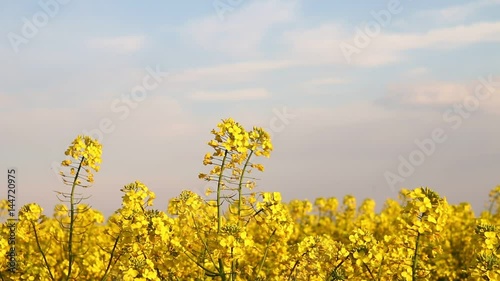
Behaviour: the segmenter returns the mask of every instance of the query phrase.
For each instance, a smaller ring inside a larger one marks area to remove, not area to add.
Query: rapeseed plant
[[[202,163],[210,168],[198,177],[213,184],[204,196],[186,189],[170,200],[166,210],[154,209],[155,193],[139,180],[122,186],[122,206],[107,218],[83,202],[87,197],[77,192],[77,188],[88,188],[94,181],[94,173],[98,171],[103,147],[95,140],[86,136],[78,136],[67,149],[61,176],[71,190],[57,193],[62,203],[55,206],[52,216],[45,215],[43,209],[36,203],[27,204],[20,209],[15,239],[18,267],[16,272],[7,271],[7,260],[12,241],[8,224],[3,222],[0,227],[0,280],[143,280],[208,280],[231,281],[256,280],[316,280],[320,281],[353,280],[433,280],[500,280],[500,186],[493,188],[490,194],[490,205],[477,217],[468,203],[453,205],[430,188],[420,187],[400,192],[400,200],[388,199],[380,212],[375,213],[375,200],[365,199],[359,206],[355,197],[348,195],[343,198],[318,198],[314,200],[295,200],[283,203],[280,192],[257,191],[257,179],[252,173],[266,170],[262,164],[254,162],[257,157],[270,157],[273,147],[270,135],[261,128],[247,129],[229,117],[221,121],[212,132],[213,139],[208,142],[212,152],[205,154]],[[0,202],[0,216],[5,216],[9,209],[6,199]]]

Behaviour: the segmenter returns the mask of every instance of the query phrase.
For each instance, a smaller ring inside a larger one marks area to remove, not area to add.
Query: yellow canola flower
[[[282,202],[282,193],[270,191],[250,191],[245,188],[241,195],[241,206],[237,202],[239,186],[255,188],[255,180],[243,167],[260,170],[248,157],[265,155],[272,151],[270,137],[257,129],[248,132],[232,119],[227,119],[217,126],[210,143],[214,151],[203,156],[204,163],[214,166],[198,177],[214,181],[209,186],[218,186],[216,180],[222,177],[220,200],[204,199],[193,191],[186,190],[168,201],[168,206],[153,206],[154,193],[138,180],[122,188],[122,206],[106,219],[100,212],[82,204],[77,205],[76,222],[79,227],[74,233],[74,277],[89,280],[229,280],[237,281],[250,280],[338,280],[500,280],[500,214],[496,205],[499,201],[500,185],[492,189],[490,201],[493,206],[477,214],[468,203],[454,205],[429,188],[408,189],[401,192],[401,201],[389,199],[377,213],[374,200],[366,200],[358,207],[356,197],[348,195],[341,199],[330,197]],[[6,222],[0,224],[0,270],[3,280],[64,280],[67,272],[68,249],[64,242],[68,236],[66,227],[70,215],[68,206],[55,206],[52,216],[45,216],[40,205],[33,203],[19,209],[19,219],[13,231]],[[90,163],[97,165],[97,145],[92,145],[83,137],[73,143],[67,159],[62,162],[69,176],[72,167],[75,174],[81,161],[83,174],[95,172]],[[8,272],[11,230],[15,237],[18,271],[15,275]],[[10,201],[2,200],[0,204],[1,217],[8,220],[10,215]],[[80,160],[91,155],[86,162]],[[236,211],[241,207],[241,215]]]

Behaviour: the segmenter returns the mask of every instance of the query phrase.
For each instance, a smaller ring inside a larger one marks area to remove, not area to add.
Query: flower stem
[[[50,266],[48,262],[45,254],[41,247],[37,231],[34,222],[32,222],[32,226],[34,231],[35,239],[39,250],[42,255],[45,265],[46,266],[50,276],[51,280],[53,281],[55,280],[51,271]]]
[[[221,226],[222,222],[221,205],[221,191],[223,174],[224,170],[225,162],[227,158],[228,151],[226,149],[224,155],[221,165],[220,174],[218,179],[217,194],[217,216],[218,220],[217,231],[218,234],[220,231]]]
[[[414,253],[412,267],[412,281],[416,281],[417,280],[416,273],[417,267],[418,255],[420,236],[420,232],[418,232],[416,239],[415,251]]]
[[[226,149],[224,155],[221,165],[221,167],[220,174],[218,179],[217,194],[217,220],[218,218],[217,225],[217,232],[219,235],[220,231],[222,222],[221,205],[221,191],[223,175],[224,170],[225,162],[227,158],[228,152]],[[221,258],[218,259],[219,265],[219,274],[222,280],[222,281],[226,281],[226,275],[225,275],[223,263]]]
[[[72,265],[74,261],[74,256],[72,248],[74,224],[75,216],[75,206],[74,208],[75,202],[74,195],[75,189],[77,182],[84,158],[85,157],[82,157],[74,178],[71,191],[70,198],[70,225],[69,232],[68,247],[69,261],[68,272],[66,280],[70,280],[70,278],[72,270]]]
[[[264,255],[259,266],[259,268],[257,272],[257,276],[255,277],[258,277],[261,271],[267,257],[267,256],[269,249],[272,237],[273,237],[276,232],[277,229],[274,229],[274,230],[270,236],[266,244],[266,246],[265,250]]]
[[[242,199],[242,184],[245,172],[250,159],[251,158],[253,154],[253,150],[251,150],[249,156],[248,156],[243,168],[240,178],[239,182],[238,195],[238,217],[241,217]]]
[[[112,262],[117,245],[120,238],[121,233],[120,233],[115,240],[112,251],[111,252],[109,261],[107,267],[101,280],[104,281],[107,279],[108,275]]]

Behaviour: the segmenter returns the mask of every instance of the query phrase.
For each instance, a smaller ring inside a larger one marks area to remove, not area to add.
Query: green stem
[[[252,150],[251,149],[249,156],[248,156],[243,168],[240,178],[239,182],[238,195],[238,217],[241,217],[242,196],[242,184],[245,172],[250,159],[252,156],[254,151]]]
[[[235,262],[233,259],[231,263],[231,268],[230,281],[232,281],[236,280],[236,275],[235,266],[236,268]],[[231,258],[232,260],[234,256],[233,253],[233,247],[231,247]]]
[[[308,250],[302,254],[296,261],[293,266],[288,277],[288,280],[291,280],[293,273],[299,264],[300,260],[311,250]]]
[[[380,281],[381,279],[382,269],[384,264],[384,260],[385,256],[383,256],[382,259],[377,275],[377,281]]]
[[[50,276],[51,280],[55,280],[50,269],[50,267],[45,255],[45,254],[41,247],[38,236],[35,224],[32,221],[32,225],[34,232],[35,238],[37,245],[37,246],[39,250],[42,255],[45,265],[46,266]]]
[[[211,253],[210,254],[209,248],[206,242],[201,235],[199,229],[200,229],[196,221],[196,220],[192,214],[191,215],[191,216],[193,220],[194,225],[195,225],[198,236],[200,240],[204,246],[205,250],[207,253],[211,261],[215,268],[217,268],[217,265],[216,265]]]
[[[107,267],[101,280],[103,281],[107,279],[107,276],[109,272],[109,270],[111,266],[114,255],[118,242],[120,238],[120,234],[119,234],[116,239],[114,243],[113,248],[111,252],[109,261]]]
[[[270,236],[266,244],[266,248],[264,254],[264,255],[259,266],[258,272],[257,273],[257,278],[258,276],[259,275],[267,257],[271,240],[275,233],[277,229],[276,228]]]
[[[418,232],[416,239],[415,251],[414,253],[412,267],[412,281],[416,281],[417,279],[416,274],[418,257],[418,253],[420,237],[420,232]]]
[[[225,164],[226,159],[227,159],[228,152],[226,149],[224,155],[221,165],[221,167],[220,174],[218,179],[217,194],[217,220],[218,218],[217,227],[217,234],[221,233],[220,232],[221,227],[222,223],[221,204],[221,191],[222,181]],[[224,268],[223,264],[222,259],[218,258],[219,266],[219,274],[222,280],[222,281],[226,281],[226,276],[224,272]]]
[[[226,149],[224,155],[221,165],[221,167],[220,174],[218,179],[217,194],[217,216],[218,222],[217,229],[217,233],[221,232],[220,231],[221,226],[222,222],[221,207],[221,192],[222,178],[224,170],[225,163],[227,156],[228,152]]]
[[[82,158],[79,165],[73,182],[70,197],[70,226],[69,230],[68,249],[69,259],[68,274],[66,280],[70,280],[70,278],[72,270],[72,265],[74,261],[74,256],[72,248],[74,224],[75,216],[75,210],[74,206],[75,202],[74,197],[75,188],[77,184],[77,182],[84,158],[83,156]]]
[[[350,251],[349,254],[334,268],[330,274],[336,273],[336,272],[342,265],[352,254]]]
[[[224,270],[224,266],[222,261],[223,260],[219,258],[218,260],[219,262],[219,274],[222,280],[222,281],[226,281],[227,280],[226,277]]]
[[[186,256],[187,257],[198,266],[204,270],[205,270],[206,274],[210,275],[211,276],[218,276],[219,274],[210,270],[203,265],[187,254],[188,250],[184,249],[181,250],[183,250],[182,253],[184,253]],[[196,255],[190,252],[188,252],[194,256]]]
[[[492,215],[493,208],[498,197],[498,195],[495,195],[491,202],[489,207],[488,210],[489,215]]]
[[[373,279],[371,280],[375,280],[375,279],[370,269],[367,264],[363,262],[363,264],[366,269],[370,275],[370,277]]]

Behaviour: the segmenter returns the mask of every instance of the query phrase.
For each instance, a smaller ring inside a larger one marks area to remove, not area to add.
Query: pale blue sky
[[[435,189],[454,203],[467,200],[479,211],[487,199],[488,191],[500,182],[500,17],[500,0],[460,1],[253,1],[149,1],[147,5],[137,1],[44,1],[3,1],[0,6],[0,168],[17,167],[20,173],[19,204],[37,201],[50,212],[56,201],[53,191],[64,189],[52,171],[52,163],[63,161],[65,149],[76,135],[98,128],[103,119],[110,120],[114,131],[103,134],[103,165],[90,192],[92,205],[108,214],[120,206],[120,187],[134,180],[141,180],[157,193],[157,208],[165,209],[168,198],[187,188],[201,193],[207,184],[197,179],[197,174],[208,170],[202,163],[204,153],[209,152],[210,131],[221,118],[233,117],[249,128],[257,124],[273,131],[275,150],[258,185],[259,191],[281,191],[285,199],[353,195],[361,200],[371,196],[381,205],[386,198],[396,196],[395,188],[427,186]],[[421,153],[414,141],[429,138],[435,129],[442,129],[446,137],[408,176],[397,171],[403,160]],[[157,76],[159,83],[149,90],[142,100],[134,100],[131,93],[150,74],[146,69],[168,72],[168,76]],[[479,99],[475,93],[480,77],[491,80],[487,98]],[[284,109],[295,117],[282,127],[271,126]],[[454,108],[472,100],[478,107],[459,115]],[[223,12],[215,10],[214,4],[237,3]],[[341,47],[349,46],[357,51],[347,57]],[[387,174],[399,177],[399,181],[389,184]],[[369,41],[366,46],[357,41],[363,36]],[[391,16],[386,22],[374,14]]]

